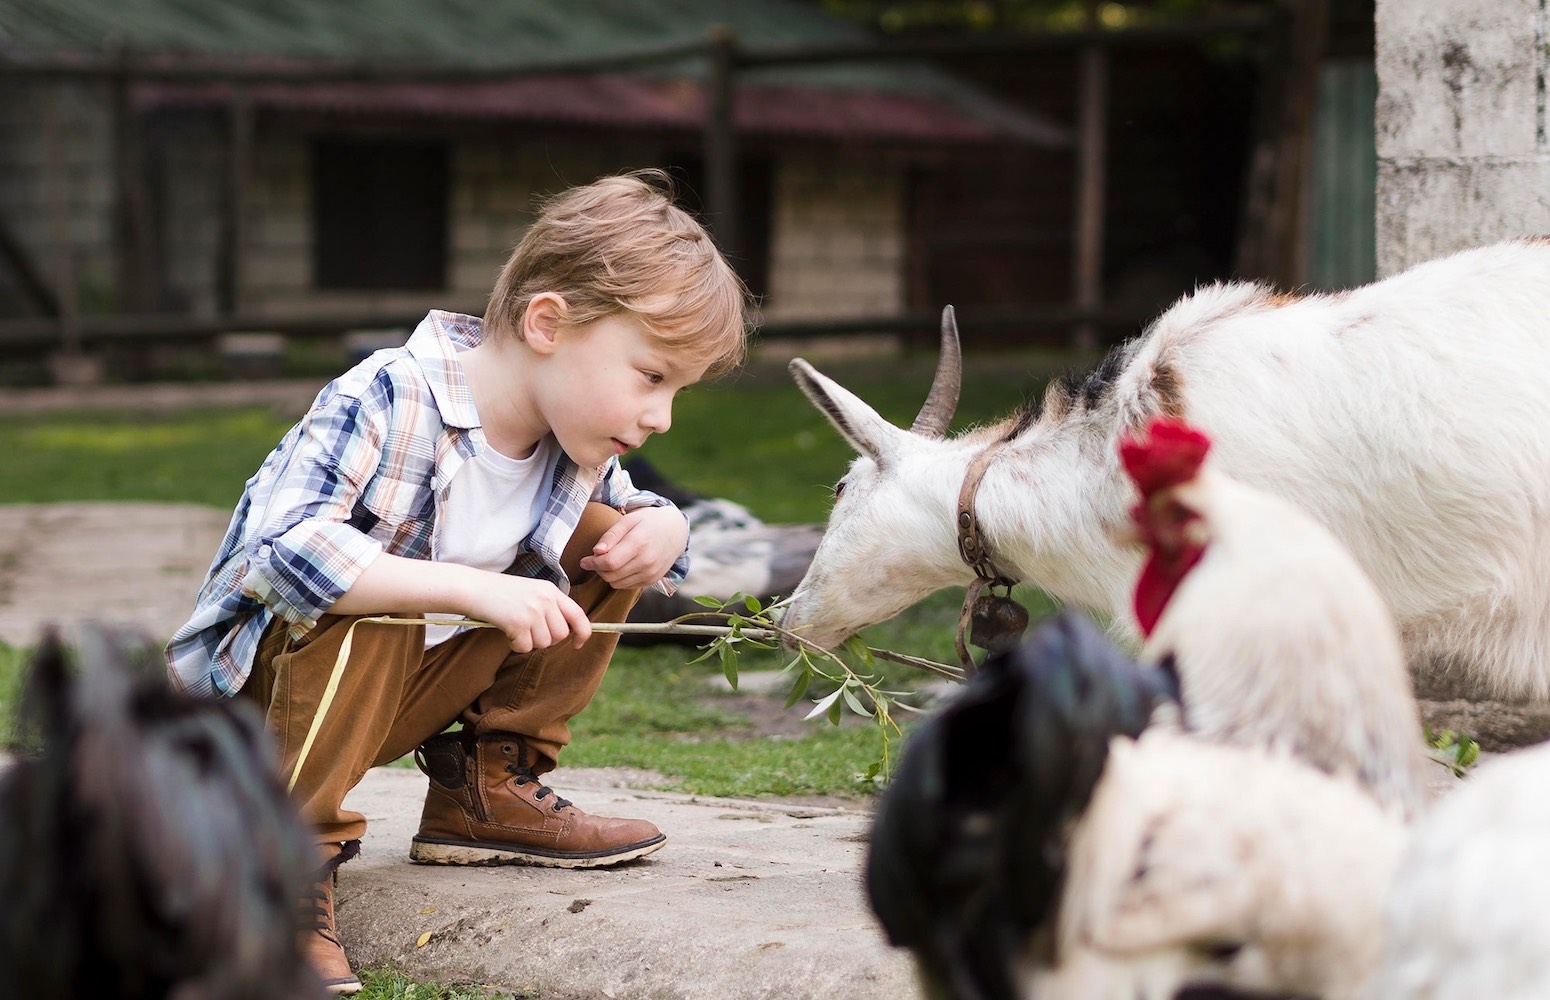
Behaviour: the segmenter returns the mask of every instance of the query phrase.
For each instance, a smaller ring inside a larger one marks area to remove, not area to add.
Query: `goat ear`
[[[790,361],[789,371],[801,390],[858,452],[871,458],[881,466],[886,465],[897,451],[906,432],[886,421],[869,405],[837,383],[821,374],[802,358]]]

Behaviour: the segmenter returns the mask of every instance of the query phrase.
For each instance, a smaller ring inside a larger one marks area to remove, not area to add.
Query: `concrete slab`
[[[64,626],[88,620],[135,626],[161,643],[191,614],[198,589],[228,525],[231,512],[190,504],[125,503],[0,504],[0,641],[16,646],[35,644],[47,622]]]
[[[687,796],[625,788],[609,770],[561,769],[547,778],[558,791],[588,811],[649,819],[668,835],[667,845],[651,856],[614,869],[579,871],[516,867],[456,868],[414,865],[408,861],[409,840],[417,828],[426,780],[417,770],[378,767],[346,800],[369,818],[361,857],[340,869],[338,908],[341,936],[355,963],[376,966],[392,962],[418,978],[496,984],[544,998],[673,998],[677,1000],[738,1000],[742,998],[895,997],[915,995],[913,968],[905,954],[888,947],[865,903],[860,877],[870,816],[865,810]]]

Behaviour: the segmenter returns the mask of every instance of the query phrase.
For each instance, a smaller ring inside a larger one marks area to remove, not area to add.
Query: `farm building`
[[[1067,44],[946,57],[926,46],[913,58],[868,58],[874,35],[798,0],[433,4],[420,0],[228,0],[195,6],[170,0],[0,0],[0,348],[36,350],[180,329],[191,338],[244,329],[331,334],[357,328],[401,329],[432,306],[482,312],[484,296],[540,195],[608,172],[650,165],[670,168],[759,296],[765,329],[897,329],[930,339],[917,321],[949,302],[1002,319],[964,328],[970,345],[1063,334],[1072,310],[1120,305],[1117,333],[1192,284],[1234,272],[1249,168],[1257,62],[1216,56],[1193,34],[1117,49],[1098,104],[1082,74],[1087,50]]]

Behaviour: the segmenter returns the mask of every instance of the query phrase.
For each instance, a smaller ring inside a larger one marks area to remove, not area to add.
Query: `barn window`
[[[448,153],[444,143],[327,139],[315,141],[313,149],[315,263],[314,280],[318,289],[357,290],[444,289],[447,269]]]

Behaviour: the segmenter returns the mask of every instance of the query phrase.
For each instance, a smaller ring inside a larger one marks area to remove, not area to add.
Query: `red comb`
[[[1119,444],[1121,460],[1126,470],[1144,496],[1150,496],[1157,491],[1181,484],[1195,477],[1210,447],[1210,441],[1204,434],[1178,419],[1156,416],[1141,435],[1126,435]]]

